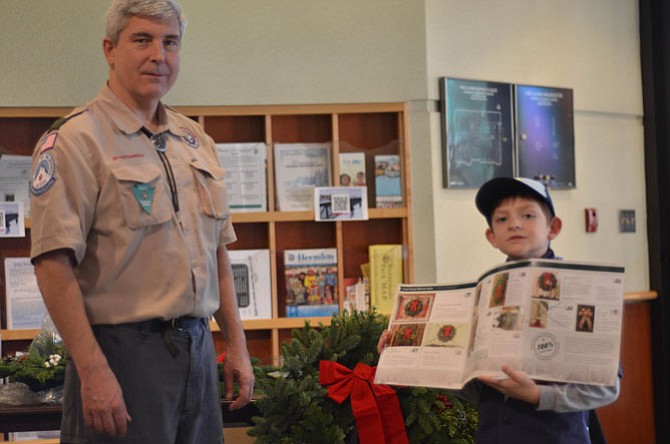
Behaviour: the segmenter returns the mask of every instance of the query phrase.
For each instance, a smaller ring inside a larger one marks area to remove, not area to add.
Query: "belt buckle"
[[[171,327],[173,330],[180,331],[180,332],[184,330],[181,325],[181,318],[172,318],[170,322]]]

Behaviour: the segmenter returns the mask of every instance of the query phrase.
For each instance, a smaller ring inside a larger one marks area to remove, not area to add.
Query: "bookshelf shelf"
[[[179,111],[199,122],[216,143],[264,143],[268,148],[266,171],[268,207],[267,212],[233,213],[232,218],[239,239],[229,249],[267,249],[270,253],[272,319],[243,320],[250,353],[264,364],[278,364],[281,343],[290,340],[290,329],[303,327],[305,320],[314,326],[330,324],[330,317],[287,318],[283,256],[285,250],[312,248],[336,248],[338,252],[338,298],[340,305],[344,295],[343,279],[359,277],[360,266],[368,261],[368,245],[391,243],[403,245],[404,282],[413,283],[413,257],[409,155],[406,105],[402,103],[372,103],[368,104],[330,104],[251,106],[199,106],[177,107]],[[338,153],[364,152],[368,190],[369,221],[314,222],[314,211],[279,211],[275,199],[275,176],[272,152],[275,143],[329,143],[331,147],[331,170],[332,186],[339,175]],[[63,107],[34,107],[16,108],[0,107],[0,153],[30,155],[37,140],[55,119],[67,114],[71,109]],[[399,155],[401,168],[402,208],[375,208],[375,155]],[[28,256],[30,249],[30,233],[27,229],[27,237],[18,239],[0,239],[0,258]],[[2,329],[3,353],[10,353],[37,335],[37,330],[12,330]],[[6,327],[4,266],[0,283],[2,327]],[[225,345],[216,323],[211,324],[217,347],[222,350]]]

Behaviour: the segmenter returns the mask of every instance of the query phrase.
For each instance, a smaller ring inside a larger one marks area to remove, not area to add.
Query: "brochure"
[[[375,184],[376,208],[389,208],[402,207],[403,203],[400,158],[398,155],[375,155]]]
[[[216,147],[219,159],[226,172],[224,178],[228,194],[228,201],[231,212],[244,212],[267,211],[266,174],[267,149],[265,143],[218,143]]]
[[[484,374],[506,377],[500,369],[503,364],[522,371],[537,380],[613,386],[618,372],[623,307],[624,269],[618,266],[540,259],[511,262],[489,269],[477,282],[452,285],[399,285],[389,323],[390,342],[381,355],[374,383],[458,389],[470,380]]]
[[[330,174],[331,169],[330,160],[330,143],[307,143],[285,144],[276,143],[274,147],[275,179],[277,206],[279,211],[308,211],[313,209],[314,187],[329,187],[331,183]]]
[[[25,237],[25,219],[23,202],[0,202],[0,238],[7,237]]]
[[[4,261],[6,285],[7,307],[7,328],[16,330],[21,329],[37,329],[41,327],[46,311],[45,305],[35,277],[34,268],[29,257],[14,258],[7,257]]]
[[[365,186],[366,184],[365,152],[341,152],[339,155],[339,186]]]
[[[30,218],[30,189],[32,160],[31,156],[4,154],[0,154],[0,202],[12,202],[21,203],[25,212],[25,218]]]
[[[370,245],[368,248],[370,263],[370,299],[371,305],[375,307],[379,313],[390,314],[396,290],[398,286],[403,280],[403,253],[401,244],[379,244],[377,245]]]
[[[265,249],[257,250],[228,250],[232,269],[239,311],[241,320],[260,319],[272,319],[272,300],[270,276],[270,251]]]

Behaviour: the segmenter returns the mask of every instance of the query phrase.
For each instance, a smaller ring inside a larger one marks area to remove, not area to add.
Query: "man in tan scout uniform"
[[[230,409],[244,407],[251,398],[254,380],[236,302],[232,275],[226,245],[236,240],[227,204],[223,176],[212,140],[191,120],[164,106],[160,100],[173,84],[178,74],[181,41],[185,24],[180,7],[172,0],[115,0],[107,13],[103,48],[109,67],[109,79],[96,98],[55,124],[42,138],[35,149],[32,188],[32,256],[40,288],[48,309],[72,358],[67,371],[61,435],[62,442],[221,443],[223,438],[215,354],[208,321],[213,314],[226,338],[226,397],[232,397],[233,377],[240,382],[240,390]]]

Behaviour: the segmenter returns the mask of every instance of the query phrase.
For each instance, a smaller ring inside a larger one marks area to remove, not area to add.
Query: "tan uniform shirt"
[[[157,318],[167,319],[184,315],[208,317],[219,307],[219,294],[216,249],[237,239],[230,218],[223,175],[213,142],[197,123],[160,104],[158,111],[160,126],[156,134],[163,133],[167,160],[163,162],[149,137],[141,131],[142,123],[105,85],[94,100],[74,111],[61,127],[45,134],[35,149],[31,192],[32,238],[31,258],[56,249],[72,249],[78,265],[75,269],[91,324],[113,324]],[[173,206],[174,194],[180,208],[178,213]],[[171,191],[169,176],[174,176],[174,191]]]

